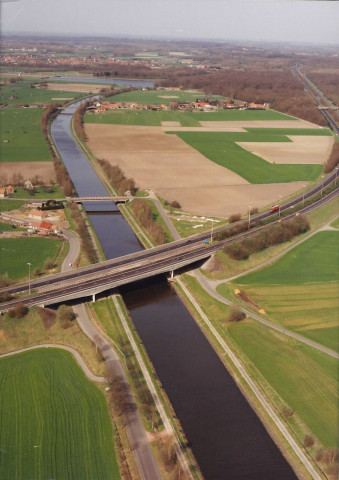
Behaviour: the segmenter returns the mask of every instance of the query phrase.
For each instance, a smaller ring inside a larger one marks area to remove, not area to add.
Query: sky
[[[245,41],[257,41],[307,43],[318,45],[329,44],[339,44],[339,1],[323,1],[269,0],[264,1],[250,0],[15,0],[1,0],[1,32],[6,33],[10,32],[25,33],[95,36],[133,36],[143,38],[164,38]]]

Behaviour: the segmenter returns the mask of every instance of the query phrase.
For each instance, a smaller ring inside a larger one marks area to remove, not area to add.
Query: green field
[[[27,104],[41,104],[61,102],[61,101],[52,99],[59,98],[69,98],[71,99],[82,94],[77,92],[57,91],[42,89],[31,88],[30,84],[42,81],[49,81],[49,80],[33,77],[30,78],[25,78],[21,81],[11,84],[7,84],[1,87],[0,96],[1,103],[10,105]],[[16,98],[11,99],[12,95]]]
[[[331,223],[331,225],[334,229],[335,228],[339,229],[339,218],[336,219],[336,220]]]
[[[338,232],[332,231],[324,231],[318,233],[286,254],[269,267],[263,269],[244,276],[232,282],[241,288],[255,303],[266,311],[269,320],[282,325],[333,350],[338,350],[339,343],[338,306],[338,250],[337,246]],[[228,292],[227,285],[220,285],[217,291],[226,296]]]
[[[267,381],[276,391],[283,400],[305,423],[325,447],[338,445],[338,402],[339,398],[338,391],[338,364],[337,360],[329,356],[260,325],[250,320],[244,322],[229,324],[228,331],[231,337],[251,361]]]
[[[21,198],[28,199],[33,202],[37,199],[60,199],[65,197],[59,185],[53,185],[53,192],[46,192],[43,187],[35,187],[36,192],[34,195],[30,195],[27,190],[22,187],[15,187],[15,193],[10,195],[10,198]]]
[[[172,102],[187,101],[196,101],[197,98],[201,99],[207,97],[207,95],[202,92],[182,91],[151,90],[137,90],[116,95],[105,98],[103,101],[122,102],[134,102],[145,105],[148,104],[156,105],[163,104],[168,105]],[[224,99],[225,97],[212,95],[208,95],[209,99]]]
[[[42,269],[46,260],[55,258],[62,245],[61,240],[37,237],[23,238],[0,239],[0,275],[7,273],[11,280],[17,280],[29,277],[28,276],[28,267],[27,262],[31,263],[31,275],[38,268]]]
[[[234,281],[238,284],[245,285],[272,285],[276,284],[283,285],[298,285],[306,283],[312,283],[331,282],[339,279],[338,260],[339,260],[338,241],[338,232],[334,231],[322,231],[313,236],[286,254],[272,265],[262,270],[248,274]]]
[[[10,231],[25,231],[25,229],[20,227],[14,227],[10,224],[5,223],[1,222],[0,223],[0,234],[1,232]]]
[[[257,184],[278,183],[282,183],[302,180],[309,181],[316,179],[321,173],[323,166],[319,165],[272,164],[249,152],[238,145],[234,142],[291,142],[289,138],[283,135],[272,135],[245,133],[196,132],[171,132],[171,134],[175,134],[210,160],[220,165],[233,171],[251,183]]]
[[[25,161],[29,162],[38,161],[53,161],[45,139],[42,133],[40,122],[43,110],[39,109],[24,109],[12,107],[7,107],[4,109],[0,110],[0,123],[1,121],[0,138],[1,162],[14,162]],[[8,143],[4,143],[4,140],[8,140]]]
[[[25,202],[17,200],[12,200],[0,199],[0,212],[5,212],[7,211],[19,209],[21,206],[25,204]]]
[[[248,133],[262,135],[288,135],[293,136],[297,135],[306,136],[332,136],[331,131],[327,128],[323,128],[319,127],[318,129],[304,128],[306,129],[300,128],[301,129],[295,128],[244,128]]]
[[[56,479],[89,480],[97,479],[104,480],[120,479],[113,439],[113,433],[107,406],[104,396],[94,385],[89,382],[74,360],[70,353],[55,349],[44,349],[18,355],[0,360],[1,402],[1,425],[0,436],[1,448],[0,479],[20,480],[33,479],[37,480]]]
[[[84,119],[86,123],[114,124],[129,125],[152,126],[161,126],[161,122],[166,121],[175,121],[180,122],[181,126],[200,127],[200,121],[235,121],[258,120],[296,120],[291,117],[272,110],[266,111],[254,111],[246,110],[242,111],[230,110],[222,110],[214,112],[195,112],[173,111],[140,111],[118,110],[114,110],[101,114],[89,114],[85,115]],[[118,96],[113,96],[112,101],[118,101]]]

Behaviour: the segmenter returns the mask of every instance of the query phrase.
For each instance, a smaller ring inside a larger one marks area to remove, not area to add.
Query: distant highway
[[[318,90],[315,93],[312,84],[305,74],[301,73],[300,69],[300,65],[296,65],[292,70],[296,77],[302,82],[306,90],[314,99],[320,108],[322,105],[321,100],[329,106],[329,102],[323,93]],[[327,121],[334,131],[337,136],[339,136],[339,126],[331,116],[327,110],[319,109]]]

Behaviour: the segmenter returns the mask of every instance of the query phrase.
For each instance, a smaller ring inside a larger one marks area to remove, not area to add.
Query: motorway
[[[33,291],[33,295],[0,304],[0,311],[5,311],[14,307],[17,303],[22,303],[27,306],[52,304],[61,301],[88,296],[129,283],[161,273],[166,273],[207,258],[213,253],[236,240],[240,240],[253,235],[268,227],[260,226],[224,240],[211,243],[204,243],[210,238],[210,234],[204,234],[177,241],[147,250],[73,270],[73,271],[51,275],[29,282],[1,289],[0,293],[16,294],[20,292],[28,293],[29,287]],[[338,186],[334,191],[323,197],[315,203],[304,208],[299,212],[305,214],[335,198],[338,193]],[[292,213],[280,221],[294,217],[296,213]],[[253,222],[257,219],[268,215],[262,214],[253,218]],[[277,223],[281,220],[277,220],[273,223]]]

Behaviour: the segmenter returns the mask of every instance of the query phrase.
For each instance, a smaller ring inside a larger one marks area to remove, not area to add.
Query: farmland
[[[24,478],[44,479],[51,478],[91,479],[98,478],[103,479],[120,479],[114,448],[112,429],[105,399],[101,392],[87,380],[68,352],[50,349],[29,352],[1,360],[1,434],[1,450],[0,477],[20,480]]]
[[[42,269],[47,259],[54,260],[63,243],[56,239],[42,238],[35,238],[20,238],[0,239],[0,264],[1,266],[0,275],[7,273],[10,280],[17,280],[29,277],[28,276],[28,269],[27,262],[31,263],[31,275],[38,268]]]
[[[159,104],[163,104],[168,105],[172,102],[187,101],[195,102],[197,98],[206,98],[206,93],[196,91],[168,90],[137,90],[105,98],[105,101],[122,102],[134,102],[145,105],[150,104],[154,105]],[[210,95],[208,99],[222,99],[225,97]],[[115,83],[113,79],[111,83]]]
[[[59,101],[54,98],[63,98],[68,97],[71,99],[75,96],[73,91],[69,91],[66,95],[65,86],[60,84],[60,88],[56,91],[48,90],[41,88],[33,88],[29,86],[32,84],[41,81],[45,81],[40,78],[32,77],[30,78],[22,78],[15,83],[9,83],[1,86],[1,103],[13,106],[20,104],[40,104],[53,103]]]
[[[264,269],[244,276],[232,282],[246,292],[247,296],[266,311],[269,319],[282,325],[333,350],[337,350],[339,337],[337,312],[338,306],[337,294],[338,288],[338,262],[336,258],[338,254],[337,243],[338,232],[332,231],[324,231],[318,233],[287,253],[272,265]],[[219,285],[218,290],[226,295],[225,287]],[[293,277],[290,276],[293,270]]]
[[[159,126],[165,121],[174,121],[179,122],[181,126],[199,127],[201,122],[258,121],[283,121],[288,120],[297,122],[297,120],[275,111],[227,110],[222,110],[214,112],[197,112],[175,111],[153,111],[151,110],[141,111],[117,110],[113,110],[102,114],[87,114],[84,119],[86,123],[114,124],[125,125]],[[122,94],[113,97],[113,101],[118,102],[120,96],[128,94]],[[133,94],[138,94],[138,92],[128,92],[129,98],[134,99]],[[142,91],[139,95],[147,93]]]
[[[285,136],[244,133],[198,132],[177,132],[177,135],[188,144],[200,152],[207,158],[220,165],[238,174],[249,182],[254,184],[283,183],[301,180],[306,181],[314,180],[322,172],[322,165],[306,165],[272,164],[253,154],[240,147],[236,142],[288,142],[292,141]]]
[[[295,412],[310,429],[324,447],[337,446],[338,436],[338,377],[337,360],[326,355],[258,324],[251,320],[247,321],[229,325],[227,330],[231,338],[246,355],[260,373],[279,395],[283,401]]]
[[[44,137],[41,130],[40,121],[43,110],[35,109],[21,109],[12,107],[8,107],[0,111],[0,120],[2,127],[0,131],[1,153],[1,162],[38,162],[51,161],[51,155]],[[40,172],[32,172],[34,174]]]

